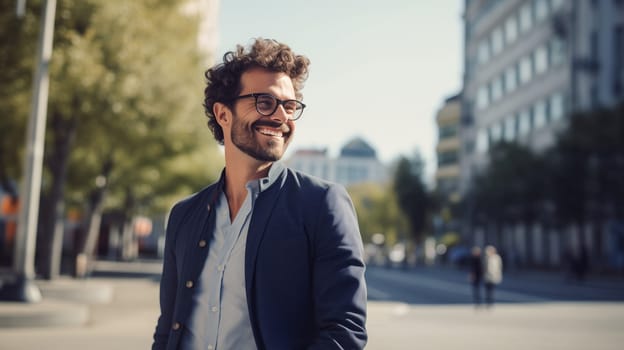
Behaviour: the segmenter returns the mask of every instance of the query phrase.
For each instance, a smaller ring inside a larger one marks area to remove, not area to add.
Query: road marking
[[[374,288],[369,285],[367,285],[367,291],[368,297],[375,299],[386,299],[390,298],[390,294],[384,292],[378,289]]]

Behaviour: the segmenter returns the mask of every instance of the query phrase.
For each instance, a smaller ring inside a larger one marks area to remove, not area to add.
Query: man
[[[479,307],[481,303],[481,288],[483,277],[483,268],[481,252],[481,248],[478,246],[473,246],[471,250],[471,254],[469,260],[470,269],[469,278],[470,282],[472,286],[473,298],[473,302],[475,307]]]
[[[493,306],[494,302],[494,292],[495,286],[501,283],[503,277],[502,275],[503,271],[502,260],[495,247],[491,245],[487,245],[485,249],[485,272],[484,277],[486,292],[486,302],[488,307]]]
[[[236,51],[225,54],[223,63],[208,70],[204,104],[209,127],[225,152],[225,168],[218,182],[174,205],[168,222],[160,296],[161,312],[154,336],[153,349],[363,349],[367,339],[365,326],[366,296],[362,243],[353,206],[343,187],[316,179],[287,168],[279,162],[292,139],[296,128],[295,120],[301,117],[305,105],[300,102],[302,88],[308,73],[309,59],[293,52],[288,46],[272,40],[257,39],[249,49],[238,46]]]

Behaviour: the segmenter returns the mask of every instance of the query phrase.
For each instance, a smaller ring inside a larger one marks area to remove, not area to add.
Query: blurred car
[[[468,265],[471,254],[471,248],[464,246],[454,246],[449,249],[448,255],[448,261],[452,264],[458,266],[464,266]]]

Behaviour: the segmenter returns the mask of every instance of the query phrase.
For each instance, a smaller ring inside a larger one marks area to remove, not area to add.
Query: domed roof
[[[375,149],[370,146],[366,141],[359,137],[355,137],[343,146],[340,152],[340,157],[357,157],[376,158],[376,153]]]

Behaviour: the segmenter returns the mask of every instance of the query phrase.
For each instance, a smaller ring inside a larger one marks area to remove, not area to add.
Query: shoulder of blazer
[[[210,205],[214,202],[215,194],[221,186],[222,178],[220,180],[185,198],[176,203],[172,208],[170,214],[169,223],[175,231],[180,227],[180,223],[188,219],[191,215],[195,214],[196,215],[203,210],[209,210],[208,205]]]
[[[286,176],[285,175],[284,181],[293,181],[295,186],[300,188],[305,191],[310,191],[318,190],[325,191],[332,186],[339,185],[337,184],[299,171],[290,168],[286,168],[284,172]]]

